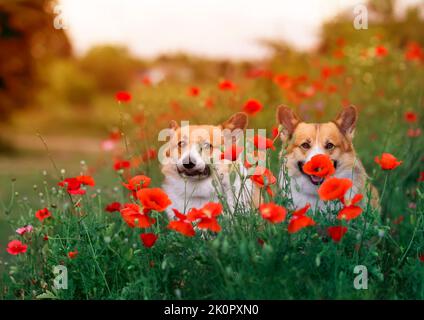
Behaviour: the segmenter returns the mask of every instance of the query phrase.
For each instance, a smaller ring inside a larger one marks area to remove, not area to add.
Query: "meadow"
[[[424,299],[424,157],[423,119],[424,51],[416,43],[399,48],[377,37],[368,43],[337,42],[331,55],[312,55],[303,59],[301,68],[292,69],[278,58],[225,78],[208,78],[191,83],[165,80],[156,84],[144,76],[119,93],[96,98],[90,111],[79,110],[62,114],[56,111],[40,125],[40,136],[34,138],[41,148],[32,152],[22,164],[11,157],[6,160],[2,177],[2,189],[3,235],[0,245],[2,256],[1,299]],[[369,175],[369,180],[380,192],[381,211],[364,204],[360,216],[348,221],[336,221],[337,211],[306,213],[316,223],[292,233],[290,224],[296,209],[291,206],[290,194],[275,183],[270,186],[274,196],[265,195],[265,199],[287,209],[287,218],[277,223],[268,222],[255,208],[242,208],[231,214],[225,206],[216,219],[222,229],[218,232],[195,229],[195,236],[187,236],[170,228],[168,219],[161,209],[152,209],[150,217],[156,219],[146,228],[132,227],[119,211],[126,202],[141,204],[139,199],[130,199],[131,190],[124,185],[132,176],[143,175],[152,179],[149,188],[159,187],[163,178],[156,155],[162,143],[157,140],[158,131],[167,127],[170,120],[218,124],[237,111],[249,112],[249,128],[266,128],[268,138],[273,139],[276,150],[267,150],[269,168],[277,178],[285,156],[278,157],[283,143],[275,136],[279,129],[275,117],[276,107],[282,104],[290,106],[307,121],[319,122],[332,120],[344,105],[354,104],[360,112],[354,142],[355,148]],[[67,147],[52,148],[48,136],[57,127],[72,133]],[[400,166],[386,171],[374,160],[383,153],[390,153],[402,162]],[[68,282],[66,290],[54,286],[54,266],[67,267]],[[355,267],[363,265],[368,271],[367,289],[355,289]],[[40,109],[32,117],[18,118],[14,124],[34,134],[30,123],[40,114]],[[328,227],[345,226],[348,231],[340,237],[329,234]],[[5,251],[11,240],[21,241],[12,255]],[[28,224],[33,228],[18,233],[14,231]],[[68,179],[68,185],[58,183],[74,176],[78,181]],[[255,109],[246,102],[252,99],[256,100]]]

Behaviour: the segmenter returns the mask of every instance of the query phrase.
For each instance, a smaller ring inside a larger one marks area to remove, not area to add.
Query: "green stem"
[[[99,265],[98,260],[97,262],[97,257],[92,244],[91,239],[86,226],[84,222],[82,221],[81,223],[83,226],[87,236],[89,244],[91,250],[92,256],[97,267],[102,277],[109,294],[111,294],[111,292],[106,278],[105,275]]]

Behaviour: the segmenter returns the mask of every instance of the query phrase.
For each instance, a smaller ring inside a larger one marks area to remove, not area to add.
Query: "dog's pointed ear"
[[[335,122],[339,128],[342,133],[347,137],[351,139],[353,138],[356,124],[358,116],[357,108],[355,106],[351,105],[347,107],[344,107],[343,109],[336,118]]]
[[[286,106],[282,105],[277,108],[277,121],[282,127],[282,138],[288,138],[290,139],[295,130],[297,125],[301,122],[301,120],[292,109]]]
[[[230,117],[230,118],[221,125],[222,129],[227,129],[231,131],[233,131],[237,129],[243,130],[243,131],[247,128],[248,122],[248,117],[246,113],[242,112],[238,112]]]

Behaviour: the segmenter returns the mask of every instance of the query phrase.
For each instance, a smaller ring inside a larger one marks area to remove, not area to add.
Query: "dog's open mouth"
[[[317,186],[322,184],[324,180],[324,177],[320,177],[313,175],[306,174],[303,170],[304,161],[299,161],[298,164],[299,171],[303,174],[308,177],[312,184],[317,185]],[[335,169],[337,169],[337,160],[334,160],[333,163]]]
[[[180,175],[186,177],[190,177],[205,178],[209,177],[211,173],[210,169],[208,165],[206,165],[204,169],[204,170],[199,171],[201,170],[184,169],[180,170],[177,166],[177,170]]]

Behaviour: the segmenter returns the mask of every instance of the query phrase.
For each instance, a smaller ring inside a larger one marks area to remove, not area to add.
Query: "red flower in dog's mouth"
[[[314,156],[308,161],[304,164],[301,162],[299,162],[299,170],[310,178],[311,182],[316,185],[320,185],[324,180],[326,178],[334,174],[335,172],[335,167],[332,161],[328,155],[324,154],[318,154]]]
[[[335,170],[333,163],[329,156],[324,154],[318,154],[314,156],[313,156],[310,161],[307,162],[303,167],[303,171],[308,174],[311,175],[318,177],[326,177],[331,175],[334,174]]]

